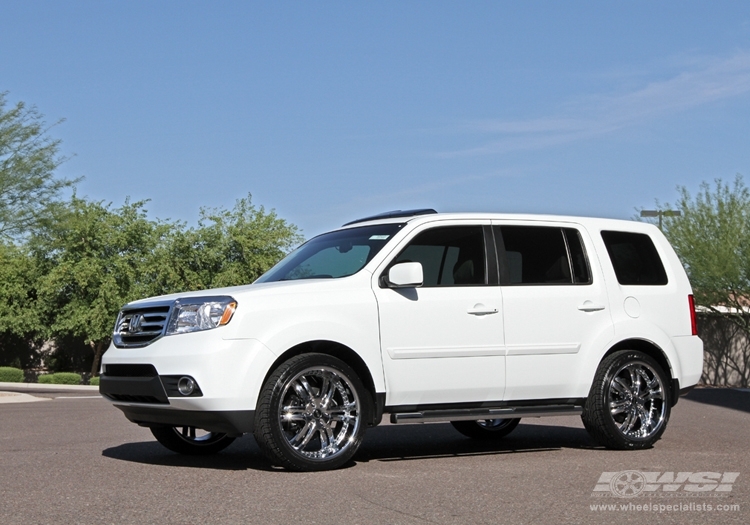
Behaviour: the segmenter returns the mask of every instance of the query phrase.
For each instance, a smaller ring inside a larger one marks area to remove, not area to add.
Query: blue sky
[[[196,222],[199,207],[231,207],[236,199],[252,192],[253,200],[301,227],[308,237],[361,216],[398,208],[433,207],[441,211],[539,212],[631,218],[635,208],[676,200],[678,184],[695,192],[700,182],[743,174],[750,181],[750,2],[370,2],[20,1],[0,0],[0,88],[11,103],[21,100],[36,105],[50,123],[65,118],[50,134],[63,140],[63,153],[72,157],[58,171],[66,177],[84,176],[78,194],[120,205],[126,197],[148,199],[151,216]]]

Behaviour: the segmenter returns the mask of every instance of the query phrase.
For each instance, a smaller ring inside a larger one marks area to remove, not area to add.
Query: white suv
[[[117,319],[112,344],[103,359],[100,391],[133,422],[150,427],[157,440],[173,451],[188,454],[215,453],[250,431],[272,462],[293,470],[323,470],[339,467],[354,457],[367,427],[377,425],[387,412],[393,424],[449,420],[458,431],[473,438],[502,438],[514,429],[522,417],[580,415],[587,430],[599,444],[616,449],[648,448],[662,436],[677,398],[695,385],[702,374],[703,344],[697,336],[691,287],[678,258],[661,232],[649,224],[593,218],[486,214],[436,214],[432,209],[389,213],[356,221],[307,241],[251,285],[144,299],[124,306]]]

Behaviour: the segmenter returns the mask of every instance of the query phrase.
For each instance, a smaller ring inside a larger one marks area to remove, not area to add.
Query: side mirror
[[[395,265],[389,269],[387,277],[387,286],[394,288],[417,287],[423,285],[423,271],[421,263],[417,262],[403,262]]]

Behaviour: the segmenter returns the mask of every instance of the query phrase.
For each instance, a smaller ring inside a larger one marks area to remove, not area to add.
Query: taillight
[[[691,329],[694,336],[698,335],[696,313],[694,297],[692,294],[688,295],[689,307],[690,311]]]

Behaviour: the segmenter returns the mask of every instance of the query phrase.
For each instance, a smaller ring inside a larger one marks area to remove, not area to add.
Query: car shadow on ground
[[[600,448],[591,439],[585,429],[535,424],[525,424],[521,423],[511,435],[497,440],[477,440],[462,436],[448,423],[405,425],[383,425],[368,430],[362,445],[349,466],[372,461],[402,461],[471,456],[550,452],[566,448],[587,449]],[[220,453],[209,456],[186,456],[171,452],[155,441],[128,443],[103,450],[102,455],[112,459],[154,465],[221,470],[276,470],[264,456],[251,436],[244,436]]]
[[[273,470],[271,463],[267,460],[250,435],[238,439],[223,451],[217,454],[202,456],[190,456],[171,452],[156,441],[128,443],[102,450],[102,456],[123,461],[154,465],[219,470]]]
[[[696,388],[682,398],[695,402],[717,406],[750,413],[750,392],[736,390],[729,388],[712,388]]]
[[[501,439],[487,440],[478,440],[465,437],[459,433],[448,423],[417,425],[389,426],[381,426],[368,430],[366,438],[354,460],[361,461],[399,461],[451,457],[549,452],[569,448],[585,449],[598,448],[584,429],[536,424],[526,424],[522,422],[511,434]]]

